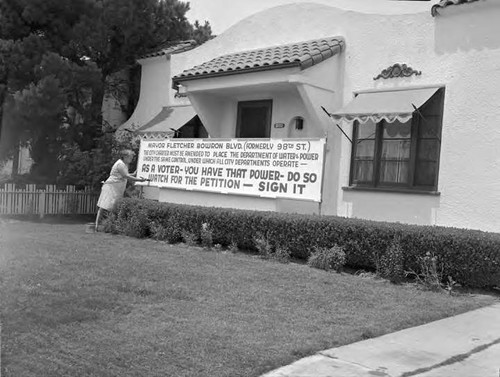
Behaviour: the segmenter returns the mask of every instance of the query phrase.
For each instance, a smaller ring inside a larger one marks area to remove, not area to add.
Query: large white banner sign
[[[275,198],[288,198],[321,201],[321,192],[325,139],[303,140],[251,139],[167,139],[159,141],[141,140],[137,171],[138,177],[149,179],[148,185],[170,188],[248,195]]]

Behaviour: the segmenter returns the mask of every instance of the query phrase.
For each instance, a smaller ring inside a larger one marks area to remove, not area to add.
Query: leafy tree
[[[91,154],[100,155],[103,159],[108,158],[113,147],[109,137],[103,132],[101,114],[102,102],[109,76],[121,69],[134,66],[136,57],[169,41],[195,39],[201,44],[212,36],[209,23],[191,25],[184,16],[189,9],[189,3],[176,0],[0,0],[0,105],[0,159],[14,155],[18,145],[29,145],[35,162],[32,173],[51,182],[55,179],[66,180],[59,171],[71,169],[69,162],[85,155],[88,163],[97,164]],[[133,74],[127,78],[127,86],[133,80],[138,83],[137,70],[130,70]],[[84,167],[75,162],[75,168],[93,171],[89,166]],[[80,171],[80,176],[89,175]]]
[[[16,156],[17,147],[31,145],[31,156],[35,162],[32,170],[35,175],[44,177],[53,183],[58,174],[57,164],[60,148],[63,142],[74,139],[84,148],[90,148],[94,142],[92,138],[98,136],[100,130],[97,126],[89,127],[93,122],[98,109],[89,105],[92,91],[101,85],[100,71],[94,63],[86,62],[81,65],[74,63],[54,52],[48,52],[47,43],[41,38],[32,34],[19,41],[2,43],[3,68],[7,73],[4,95],[2,136],[0,140],[0,157]]]
[[[196,44],[201,44],[213,38],[214,37],[212,34],[211,26],[208,21],[205,21],[203,25],[202,25],[196,20],[194,24],[194,29],[192,35],[193,35],[193,39],[198,43]]]

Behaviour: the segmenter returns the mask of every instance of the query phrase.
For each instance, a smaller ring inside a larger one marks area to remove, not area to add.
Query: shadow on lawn
[[[115,314],[126,315],[132,311],[132,305],[118,300],[110,300],[109,297],[97,297],[80,292],[72,296],[60,297],[54,296],[50,294],[38,294],[35,292],[29,292],[24,299],[30,301],[30,306],[4,313],[4,321],[10,325],[5,328],[7,334],[17,332],[21,333],[35,331],[41,327],[56,328],[61,325],[67,325],[75,323],[91,322],[99,319],[103,313],[107,313],[111,312]]]

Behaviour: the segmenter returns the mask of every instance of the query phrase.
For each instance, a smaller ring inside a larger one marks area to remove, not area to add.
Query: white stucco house
[[[141,66],[141,73],[140,96],[136,107],[131,117],[120,125],[117,131],[119,135],[123,132],[134,132],[146,138],[154,138],[171,137],[179,133],[180,128],[184,127],[184,137],[207,137],[206,133],[187,97],[179,95],[169,98],[171,82],[171,57],[175,54],[191,50],[196,46],[196,41],[189,40],[167,45],[152,52],[139,57],[137,61]],[[115,113],[109,110],[104,113],[111,114]],[[119,116],[123,113],[118,111]]]
[[[500,155],[498,151],[500,140],[500,0],[389,1],[385,0],[335,1],[330,6],[308,3],[289,4],[263,11],[243,20],[212,40],[191,50],[169,55],[168,66],[156,71],[154,58],[140,64],[151,64],[150,72],[143,71],[143,84],[138,109],[125,126],[135,123],[145,125],[167,106],[188,106],[196,114],[212,139],[235,140],[256,138],[277,140],[319,138],[326,139],[323,170],[321,200],[310,201],[242,195],[162,187],[151,195],[161,201],[202,205],[340,216],[428,225],[438,225],[500,232]],[[167,130],[154,121],[148,127],[156,132]],[[182,126],[186,121],[183,117],[174,128]]]

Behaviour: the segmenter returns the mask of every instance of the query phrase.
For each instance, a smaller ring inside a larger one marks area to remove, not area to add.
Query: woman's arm
[[[126,178],[131,181],[138,182],[136,181],[143,182],[147,180],[148,179],[143,178],[139,178],[134,176],[131,174],[126,174],[128,175],[124,178]]]
[[[133,172],[131,175],[128,171],[127,166],[123,163],[124,164],[120,164],[117,168],[122,177],[134,182],[142,182],[147,180],[144,178],[139,178],[135,177],[136,172]]]

